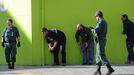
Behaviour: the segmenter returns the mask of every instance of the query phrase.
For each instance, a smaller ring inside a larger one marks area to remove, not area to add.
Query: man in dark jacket
[[[65,66],[66,64],[66,53],[65,48],[66,50],[65,46],[66,48],[66,37],[64,33],[62,31],[55,29],[48,30],[47,28],[42,28],[42,33],[43,31],[44,38],[46,38],[48,44],[49,50],[53,53],[54,57],[54,66],[57,65],[59,65],[59,58],[58,53],[59,55],[59,50],[61,50],[62,60],[62,65]]]
[[[94,44],[93,35],[91,31],[92,27],[85,27],[85,26],[81,24],[77,24],[76,26],[77,30],[75,35],[76,39],[76,41],[80,43],[82,52],[83,54],[83,63],[81,64],[85,65],[89,64],[89,65],[93,64],[94,52]]]
[[[130,20],[129,20],[127,15],[125,14],[121,16],[123,17],[121,18],[122,20],[123,26],[123,30],[122,34],[126,35],[127,37],[126,41],[126,45],[128,52],[128,59],[127,63],[130,64],[134,64],[134,49],[133,51],[134,45],[134,23]]]

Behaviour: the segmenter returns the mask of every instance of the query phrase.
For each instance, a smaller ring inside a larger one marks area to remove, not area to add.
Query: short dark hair
[[[123,14],[122,17],[128,19],[128,18],[127,14]]]
[[[43,27],[42,30],[42,32],[44,32],[48,30],[47,28]]]
[[[13,23],[13,20],[12,19],[8,19],[8,21],[11,21],[9,22]]]

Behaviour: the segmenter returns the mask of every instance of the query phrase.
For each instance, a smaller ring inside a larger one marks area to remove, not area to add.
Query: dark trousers
[[[54,64],[59,64],[59,55],[60,47],[62,46],[61,52],[62,58],[62,63],[65,64],[66,64],[66,49],[65,51],[66,47],[66,43],[63,44],[56,47],[53,53],[54,57]]]
[[[111,72],[115,70],[111,67],[111,66],[107,58],[105,53],[106,39],[105,37],[100,37],[99,39],[99,43],[97,43],[97,47],[96,56],[96,63],[98,66],[97,72],[98,71],[100,71],[101,67],[101,65],[106,64],[107,67],[110,73]]]
[[[88,47],[87,48],[84,42],[81,46],[81,48],[83,55],[83,63],[93,63],[94,55],[94,41],[92,37],[88,43]]]
[[[134,61],[134,49],[133,51],[134,45],[134,40],[128,39],[126,39],[126,45],[128,53],[128,61]]]
[[[101,37],[100,39],[99,37],[99,43],[97,43],[97,47],[96,56],[96,63],[99,65],[105,64],[109,64],[109,62],[105,54],[105,50],[106,42],[106,38],[105,37]]]
[[[11,62],[9,61],[16,62],[16,56],[17,50],[16,52],[17,48],[16,47],[16,43],[5,43],[5,55],[6,61],[7,63]]]

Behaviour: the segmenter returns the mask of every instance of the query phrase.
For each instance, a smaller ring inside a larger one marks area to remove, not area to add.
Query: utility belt
[[[105,36],[98,36],[98,39],[105,38],[107,37]]]
[[[6,41],[3,43],[16,43],[16,41]]]

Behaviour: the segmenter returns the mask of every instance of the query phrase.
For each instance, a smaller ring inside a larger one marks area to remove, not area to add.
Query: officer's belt
[[[9,42],[5,41],[5,43],[16,43],[16,41],[11,41]]]

